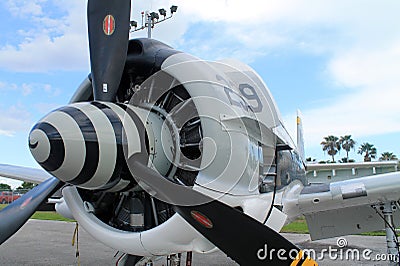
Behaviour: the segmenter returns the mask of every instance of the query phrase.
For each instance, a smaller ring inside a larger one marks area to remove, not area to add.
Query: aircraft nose
[[[64,159],[64,146],[63,141],[60,134],[55,127],[45,122],[38,122],[33,128],[30,133],[29,138],[29,147],[32,154],[34,158],[42,167],[48,171],[53,171],[59,167],[62,163]]]

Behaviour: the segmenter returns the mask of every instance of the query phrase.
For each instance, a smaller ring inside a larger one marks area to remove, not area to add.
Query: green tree
[[[26,182],[24,181],[17,189],[29,190],[36,186],[36,184],[28,182]]]
[[[323,151],[325,151],[329,154],[328,155],[332,156],[332,162],[335,162],[334,157],[338,152],[341,148],[338,137],[331,135],[328,136],[323,138],[325,139],[320,143],[322,146]]]
[[[372,158],[376,158],[377,151],[373,144],[367,143],[368,142],[364,143],[359,147],[358,154],[365,154],[364,157],[364,162],[370,162]]]
[[[379,160],[384,161],[396,160],[398,159],[396,155],[391,152],[386,152],[382,153],[380,158],[379,159]]]
[[[11,186],[7,184],[0,183],[0,190],[11,190]]]
[[[351,135],[344,135],[346,136],[341,136],[339,140],[339,143],[342,149],[344,149],[346,152],[346,162],[348,162],[349,158],[349,151],[352,149],[354,149],[356,143],[351,137]]]

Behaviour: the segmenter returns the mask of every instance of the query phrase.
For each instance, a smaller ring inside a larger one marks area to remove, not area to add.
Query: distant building
[[[394,160],[392,161],[361,162],[351,163],[329,163],[325,164],[311,163],[307,164],[307,177],[309,183],[328,183],[367,176],[381,174],[398,171],[399,160]]]

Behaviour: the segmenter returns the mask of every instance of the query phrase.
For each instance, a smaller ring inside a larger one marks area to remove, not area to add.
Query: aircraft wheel
[[[125,265],[123,266],[135,266],[137,262],[139,262],[141,258],[141,257],[133,255],[128,255],[127,260],[126,258]]]

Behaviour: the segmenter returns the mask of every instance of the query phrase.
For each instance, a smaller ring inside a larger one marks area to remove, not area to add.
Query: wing
[[[4,164],[0,164],[0,177],[4,177],[22,181],[34,183],[39,184],[52,177],[50,174],[43,170],[34,168],[23,167]]]
[[[305,216],[308,224],[311,237],[313,240],[351,234],[356,234],[364,232],[379,230],[384,228],[384,222],[380,216],[383,205],[387,203],[397,203],[400,199],[400,172],[392,172],[394,173],[383,174],[337,182],[333,182],[329,184],[315,185],[308,186],[299,191],[298,200],[291,207]],[[399,224],[400,220],[400,213],[395,211],[393,214],[395,224]]]

